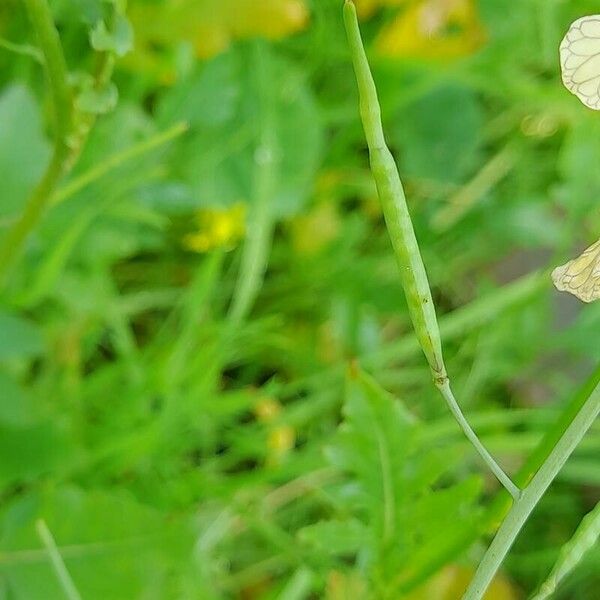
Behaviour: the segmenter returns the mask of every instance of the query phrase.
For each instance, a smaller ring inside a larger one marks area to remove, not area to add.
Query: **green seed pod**
[[[416,238],[396,164],[386,144],[382,128],[380,110],[375,84],[368,64],[361,38],[354,3],[347,1],[344,7],[344,19],[359,90],[360,112],[369,150],[371,168],[394,251],[400,270],[401,279],[415,332],[436,381],[442,382],[447,377],[442,354],[441,339],[427,276]]]

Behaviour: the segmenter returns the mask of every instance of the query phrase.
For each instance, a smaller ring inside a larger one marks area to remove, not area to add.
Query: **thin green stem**
[[[600,382],[595,387],[548,455],[539,469],[522,492],[520,498],[516,500],[500,527],[492,543],[485,554],[465,595],[462,600],[480,600],[484,594],[527,519],[567,460],[600,413]]]
[[[33,59],[40,64],[44,64],[44,58],[40,51],[36,48],[27,44],[18,44],[4,38],[0,37],[0,48],[19,55],[26,56]]]
[[[167,143],[177,137],[185,133],[189,127],[187,123],[182,122],[176,124],[168,129],[157,134],[130,147],[123,151],[113,155],[103,162],[95,166],[73,180],[53,194],[50,201],[51,205],[55,205],[65,200],[99,179],[112,170],[127,162],[145,154]]]
[[[275,222],[273,211],[273,197],[276,181],[278,150],[275,137],[274,108],[272,104],[272,92],[270,88],[270,61],[261,43],[255,45],[255,60],[259,91],[262,99],[261,116],[261,132],[258,146],[255,152],[255,162],[254,201],[251,206],[247,228],[247,234],[242,253],[240,270],[229,313],[229,318],[232,323],[238,323],[244,320],[250,311],[260,288],[268,262],[269,251],[273,234]]]
[[[43,519],[36,520],[36,530],[47,552],[57,577],[65,595],[68,600],[81,600],[81,596],[78,591],[72,578],[66,567],[52,534]]]
[[[519,489],[504,472],[481,442],[472,428],[464,416],[455,398],[450,386],[449,380],[447,378],[443,381],[436,384],[440,392],[446,401],[449,408],[465,435],[480,455],[489,466],[493,473],[515,500],[521,495]]]
[[[361,38],[355,6],[350,0],[346,0],[344,7],[344,20],[359,92],[360,113],[369,151],[371,169],[376,185],[388,232],[395,254],[406,299],[416,336],[428,362],[434,382],[466,435],[489,468],[514,497],[518,497],[519,490],[485,448],[469,425],[451,391],[443,358],[440,332],[425,267],[420,252],[397,167],[385,140],[377,91]]]
[[[32,193],[21,216],[9,230],[0,247],[0,286],[4,283],[10,266],[20,251],[28,234],[38,222],[48,202],[49,198],[65,171],[69,153],[67,140],[73,126],[73,107],[71,93],[68,83],[67,67],[58,32],[55,26],[50,8],[46,0],[23,0],[42,52],[52,98],[55,127],[54,135],[55,139],[53,155],[42,178]]]

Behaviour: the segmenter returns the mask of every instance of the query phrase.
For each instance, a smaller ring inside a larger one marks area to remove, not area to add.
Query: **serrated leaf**
[[[370,534],[364,537],[360,552],[371,569],[371,577],[389,583],[398,569],[413,556],[421,545],[453,530],[464,527],[473,514],[481,489],[481,480],[475,477],[455,485],[440,486],[441,477],[455,466],[458,456],[454,454],[422,446],[420,431],[421,426],[402,404],[379,386],[375,380],[359,371],[349,375],[344,410],[344,419],[335,441],[327,450],[327,455],[332,463],[347,474],[348,480],[333,492],[337,501],[351,514],[365,525]]]

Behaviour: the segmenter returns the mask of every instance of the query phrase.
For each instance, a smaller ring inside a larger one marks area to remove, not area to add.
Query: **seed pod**
[[[360,34],[355,8],[352,2],[346,1],[344,8],[344,20],[359,90],[360,112],[369,150],[370,162],[387,227],[398,264],[402,283],[415,332],[436,381],[443,381],[446,377],[439,330],[429,284],[408,209],[403,188],[395,162],[386,144],[381,123],[380,107],[374,82],[367,60]]]

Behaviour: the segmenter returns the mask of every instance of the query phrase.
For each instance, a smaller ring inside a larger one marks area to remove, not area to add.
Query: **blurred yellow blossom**
[[[166,83],[170,83],[174,77],[174,68],[165,57],[165,51],[171,51],[184,42],[189,44],[197,58],[208,58],[226,49],[233,40],[259,35],[272,39],[279,39],[302,29],[307,25],[310,16],[303,0],[210,0],[171,0],[162,2],[141,2],[134,4],[129,12],[136,35],[135,48],[126,61],[131,68],[149,71]]]
[[[409,0],[355,0],[355,3],[359,17],[364,18],[369,16],[374,13],[377,8],[384,6],[398,6],[402,4],[406,4]]]
[[[455,58],[470,54],[480,46],[484,40],[484,31],[473,0],[421,0],[400,11],[394,20],[381,31],[377,40],[377,48],[381,54],[394,57],[406,56],[418,58]]]
[[[338,235],[340,228],[340,219],[335,206],[332,202],[323,202],[313,208],[307,213],[299,216],[294,219],[291,224],[292,242],[295,249],[299,254],[304,254],[309,255],[316,254]]]
[[[267,464],[274,465],[280,464],[281,460],[294,448],[296,440],[296,434],[295,430],[291,425],[279,424],[275,422],[282,410],[281,404],[275,399],[268,397],[263,397],[254,405],[254,412],[258,420],[268,425],[269,429],[267,435]]]
[[[245,224],[246,206],[242,203],[238,203],[228,208],[222,209],[203,209],[197,212],[195,218],[197,229],[184,237],[183,242],[188,249],[197,252],[206,252],[215,248],[231,249],[243,238],[245,231]]]
[[[254,408],[255,414],[260,421],[265,422],[273,421],[281,412],[281,404],[275,399],[268,397],[264,397],[257,402]]]
[[[268,448],[272,451],[270,457],[270,463],[277,462],[295,446],[295,430],[293,427],[286,425],[281,425],[272,429],[269,434],[267,443]]]

